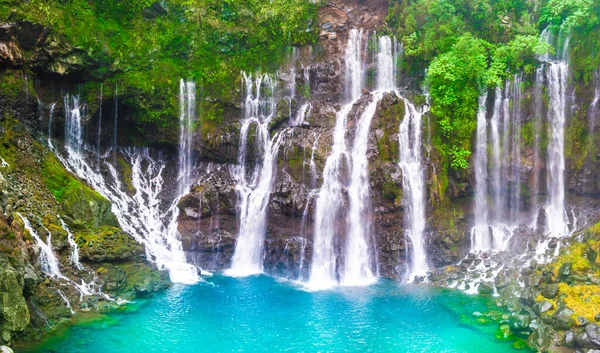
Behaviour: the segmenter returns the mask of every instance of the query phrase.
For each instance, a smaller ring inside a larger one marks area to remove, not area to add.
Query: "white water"
[[[307,117],[309,117],[312,109],[312,106],[310,102],[306,102],[299,109],[295,118],[292,118],[290,113],[290,126],[300,126],[304,124]],[[291,107],[291,103],[290,101],[290,105]]]
[[[193,135],[194,131],[194,125],[196,118],[196,84],[192,81],[185,81],[181,78],[180,85],[179,101],[180,107],[180,120],[179,118],[180,127],[178,167],[178,193],[180,197],[188,193],[192,183],[191,176],[193,167],[192,154]]]
[[[67,232],[68,237],[67,238],[68,243],[70,246],[70,253],[71,261],[75,268],[79,270],[83,269],[83,267],[80,262],[79,257],[79,249],[77,243],[76,243],[73,235],[68,227],[64,221],[59,216],[59,220],[63,229]]]
[[[549,124],[548,161],[547,186],[548,184],[549,201],[546,206],[547,232],[550,237],[563,237],[569,235],[565,207],[565,189],[564,174],[565,168],[564,145],[564,132],[567,106],[568,70],[568,38],[563,47],[563,55],[557,60],[547,62],[546,79],[549,97],[549,103],[548,120]],[[545,40],[550,41],[551,36],[549,31],[545,31]]]
[[[54,112],[56,104],[57,103],[52,103],[50,106],[48,124],[48,135],[47,139],[49,147],[51,145],[52,145],[51,139],[52,137],[52,127]]]
[[[0,167],[5,168],[10,166],[10,164],[5,161],[1,156],[0,159]]]
[[[535,118],[534,126],[535,134],[533,146],[533,166],[532,197],[531,206],[532,210],[531,227],[533,230],[537,230],[538,224],[539,206],[538,195],[540,192],[540,134],[542,121],[543,107],[542,95],[544,84],[544,73],[545,67],[543,65],[536,70],[534,86],[534,97],[533,95]]]
[[[471,231],[471,252],[475,253],[487,251],[500,251],[507,250],[511,239],[520,221],[520,194],[521,182],[520,178],[521,160],[520,138],[521,132],[521,113],[522,75],[515,75],[512,80],[507,80],[503,91],[499,86],[495,91],[494,103],[492,116],[488,124],[486,118],[486,109],[482,100],[488,97],[480,97],[480,110],[477,117],[477,140],[474,158],[475,175],[476,179],[475,196],[475,223]],[[488,139],[488,132],[491,149],[491,158],[487,159]]]
[[[425,186],[423,172],[425,168],[422,161],[422,116],[427,110],[427,105],[420,110],[403,98],[405,105],[405,114],[400,126],[399,135],[400,157],[399,165],[402,170],[403,200],[405,207],[405,217],[406,221],[405,234],[411,241],[412,247],[408,276],[408,281],[413,281],[417,276],[421,277],[426,275],[429,268],[424,234],[425,226]]]
[[[41,268],[44,273],[50,277],[57,277],[61,278],[63,277],[60,270],[58,260],[52,248],[51,238],[51,234],[48,230],[48,235],[45,242],[42,240],[32,226],[28,219],[17,212],[16,214],[20,217],[23,223],[25,228],[35,240],[40,249],[39,260]]]
[[[311,271],[308,286],[312,289],[325,289],[337,285],[336,266],[336,258],[334,248],[334,237],[336,233],[336,221],[341,210],[343,202],[342,185],[339,178],[342,173],[342,163],[346,156],[346,124],[348,115],[354,105],[354,101],[344,106],[337,113],[333,144],[331,152],[326,161],[323,171],[323,181],[317,199],[315,217],[313,241],[313,253]]]
[[[238,196],[239,220],[239,234],[237,240],[231,268],[225,272],[231,276],[247,276],[263,272],[263,256],[267,222],[267,210],[273,182],[276,172],[275,164],[280,145],[282,141],[282,134],[278,133],[270,137],[268,126],[276,111],[275,94],[275,86],[271,77],[267,75],[258,75],[254,81],[252,75],[244,75],[245,91],[246,95],[244,105],[245,116],[242,124],[238,165],[234,171]],[[254,136],[256,145],[262,154],[256,162],[254,170],[248,175],[246,166],[248,159],[248,137],[251,125],[256,127]]]
[[[487,107],[487,91],[479,97],[479,108],[477,116],[476,145],[474,159],[474,165],[476,182],[475,189],[475,203],[474,208],[475,212],[475,224],[471,232],[471,252],[484,251],[490,249],[492,245],[489,231],[488,216],[487,191],[487,182],[488,178],[487,171],[487,164],[488,160],[487,155],[487,121],[486,117]]]
[[[101,144],[102,122],[102,116],[103,94],[103,85],[102,83],[100,88],[99,107],[98,120],[97,137],[96,152],[98,157],[97,160],[97,166],[98,170],[99,170],[101,163],[100,164],[101,154]]]
[[[347,190],[349,198],[349,209],[347,217],[346,249],[345,253],[344,270],[341,280],[341,284],[350,286],[367,285],[374,282],[375,278],[371,269],[371,253],[368,242],[370,231],[370,194],[368,160],[367,151],[370,126],[378,104],[383,95],[382,91],[378,91],[373,94],[371,103],[366,107],[358,123],[352,149],[350,153],[350,182]]]
[[[195,267],[186,263],[185,256],[176,228],[172,226],[176,211],[177,199],[169,205],[163,206],[159,196],[163,190],[163,171],[165,167],[165,162],[154,160],[147,149],[123,150],[123,156],[131,165],[131,181],[135,191],[132,197],[120,182],[121,178],[113,165],[103,160],[110,172],[110,177],[105,177],[94,168],[85,157],[80,148],[82,139],[80,134],[82,130],[81,125],[77,127],[67,126],[67,131],[72,132],[73,136],[67,136],[65,148],[67,152],[66,159],[57,153],[57,155],[66,168],[89,183],[93,188],[109,200],[112,204],[112,210],[124,230],[145,246],[148,260],[154,262],[160,270],[168,270],[172,281],[180,283],[194,283],[199,279]],[[65,107],[66,115],[81,116],[80,107],[76,104],[77,100],[73,99],[71,106]],[[68,118],[65,120],[71,124],[81,124],[81,119]],[[170,225],[164,225],[163,219],[171,219]],[[74,145],[71,141],[78,141]]]
[[[313,239],[313,253],[311,271],[307,286],[314,290],[325,289],[337,285],[336,256],[334,241],[336,234],[342,233],[340,226],[337,221],[343,210],[343,186],[341,178],[345,170],[343,163],[348,157],[346,138],[346,126],[348,115],[352,109],[355,102],[360,98],[364,75],[361,52],[362,30],[351,29],[345,53],[346,81],[346,94],[351,98],[349,103],[343,106],[337,113],[333,139],[333,144],[330,154],[327,159],[323,171],[323,181],[317,197]]]
[[[75,314],[75,311],[74,311],[70,302],[66,296],[61,290],[57,290],[57,292],[61,298],[62,298],[65,303],[65,304],[70,311],[71,314]]]
[[[362,59],[362,46],[363,30],[351,29],[349,33],[349,37],[345,53],[345,64],[346,72],[345,76],[346,86],[346,91],[348,96],[351,101],[357,100],[361,95],[361,91],[364,86],[364,67]]]
[[[113,142],[113,164],[116,164],[117,144],[118,120],[118,86],[119,85],[115,84],[114,103],[114,121]]]

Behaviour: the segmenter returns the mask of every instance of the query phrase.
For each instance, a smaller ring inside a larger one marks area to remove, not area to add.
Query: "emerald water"
[[[26,347],[15,347],[15,353],[52,352],[70,353],[141,352],[280,352],[332,352],[355,351],[378,352],[474,352],[516,352],[510,342],[498,341],[494,336],[497,325],[478,326],[468,323],[474,311],[490,310],[482,300],[451,291],[416,285],[403,285],[384,279],[369,287],[341,287],[328,291],[312,292],[304,291],[294,283],[261,276],[238,278],[215,276],[205,283],[190,286],[178,285],[149,299],[134,303],[126,310],[105,315],[99,319],[78,323],[47,338],[41,343]]]

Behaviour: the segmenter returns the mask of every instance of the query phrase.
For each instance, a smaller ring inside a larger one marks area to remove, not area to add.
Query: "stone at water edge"
[[[9,347],[5,346],[0,346],[0,353],[14,353]]]

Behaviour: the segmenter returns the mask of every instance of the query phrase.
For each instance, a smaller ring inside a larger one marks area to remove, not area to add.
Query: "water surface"
[[[445,353],[516,352],[510,342],[500,342],[493,337],[497,325],[473,326],[464,322],[475,311],[483,311],[489,309],[482,300],[451,291],[416,285],[401,285],[393,281],[381,280],[373,286],[359,288],[341,287],[331,291],[309,292],[300,289],[296,284],[263,276],[240,278],[214,276],[208,283],[189,286],[178,285],[145,301],[139,301],[134,305],[137,309],[108,314],[101,319],[74,325],[53,335],[35,346],[16,348],[15,353],[52,352],[70,353],[143,352],[290,352],[426,352]]]

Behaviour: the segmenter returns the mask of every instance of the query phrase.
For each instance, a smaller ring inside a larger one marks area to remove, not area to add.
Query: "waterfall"
[[[83,267],[80,262],[79,257],[79,249],[77,243],[76,243],[73,235],[68,227],[64,221],[59,216],[59,220],[63,229],[67,232],[68,238],[67,236],[67,241],[70,247],[71,262],[75,267],[75,268],[79,270],[83,269]]]
[[[240,133],[240,144],[238,164],[234,171],[238,196],[239,222],[239,234],[237,240],[231,268],[225,272],[232,276],[246,276],[263,272],[263,256],[267,222],[267,212],[271,190],[276,171],[275,165],[277,156],[282,139],[282,134],[278,133],[271,137],[268,126],[276,111],[275,94],[275,86],[272,78],[267,75],[258,75],[254,81],[252,75],[244,74],[243,78],[245,85],[244,117]],[[253,173],[247,174],[246,165],[248,161],[248,137],[251,125],[256,127],[254,138],[257,150],[263,153],[256,162]]]
[[[511,128],[512,140],[510,180],[511,180],[510,197],[510,206],[509,223],[512,227],[518,224],[519,220],[521,185],[520,173],[521,165],[521,109],[522,87],[522,75],[514,75],[511,90],[512,105],[511,118]],[[499,243],[495,247],[505,248],[505,244]]]
[[[364,70],[361,51],[362,45],[363,30],[351,29],[349,33],[349,37],[345,53],[346,83],[346,90],[347,94],[352,101],[357,100],[361,95],[361,91],[364,86]]]
[[[388,36],[380,36],[378,42],[379,46],[379,50],[377,54],[377,83],[379,91],[391,91],[396,89],[396,81],[397,71],[396,66],[397,56],[397,44],[396,39]]]
[[[317,186],[317,181],[318,177],[316,165],[315,160],[315,153],[318,147],[318,143],[319,137],[320,135],[315,134],[315,139],[312,146],[311,151],[311,155],[309,163],[310,180],[310,184],[309,187],[314,190]]]
[[[383,95],[381,91],[376,91],[373,96],[372,100],[365,109],[358,124],[353,146],[350,155],[351,167],[350,183],[348,187],[349,205],[349,211],[347,217],[347,231],[346,250],[344,266],[344,272],[342,276],[342,285],[364,285],[374,282],[374,276],[371,267],[370,251],[368,241],[369,237],[370,219],[369,215],[370,205],[370,193],[367,149],[371,122],[378,104]]]
[[[312,106],[310,102],[306,102],[299,109],[295,118],[292,118],[291,112],[290,115],[290,121],[289,125],[294,127],[303,125],[307,117],[310,116],[311,110],[312,110]],[[291,106],[291,100],[290,102],[290,108]]]
[[[114,121],[113,142],[113,164],[117,165],[116,164],[117,147],[118,117],[118,86],[119,85],[115,84],[114,103]]]
[[[24,224],[25,229],[27,230],[34,239],[36,243],[40,248],[39,261],[43,272],[50,277],[57,277],[61,278],[63,277],[60,271],[59,266],[59,262],[52,248],[51,237],[51,233],[48,231],[46,242],[42,240],[34,229],[28,219],[17,212],[16,214],[19,216]]]
[[[569,232],[566,218],[565,203],[565,190],[564,173],[565,169],[564,138],[567,103],[568,73],[569,68],[568,61],[569,40],[567,38],[562,49],[562,56],[557,60],[551,60],[547,62],[546,79],[549,95],[549,105],[548,118],[549,128],[547,184],[549,196],[549,201],[546,206],[547,230],[548,235],[552,237],[560,237],[567,236]],[[550,31],[546,30],[543,34],[545,40],[550,42],[552,38]]]
[[[532,211],[532,217],[531,225],[532,229],[537,230],[538,224],[539,207],[538,196],[540,192],[540,135],[543,112],[543,106],[542,95],[544,83],[544,64],[536,70],[534,86],[534,120],[535,118],[534,127],[533,156],[533,160],[532,195],[531,205]]]
[[[180,85],[179,101],[180,105],[180,117],[179,121],[180,127],[178,167],[178,192],[181,197],[188,193],[192,183],[190,179],[193,167],[192,156],[192,147],[193,141],[194,125],[196,118],[196,86],[194,82],[190,81],[186,82],[181,78]]]
[[[68,170],[87,182],[97,191],[112,203],[112,210],[124,231],[128,233],[145,246],[146,253],[148,260],[154,262],[160,270],[168,270],[172,281],[182,283],[195,283],[198,279],[197,271],[194,266],[187,264],[178,233],[173,227],[178,198],[165,206],[158,196],[164,191],[163,171],[165,167],[165,162],[153,159],[150,154],[148,149],[122,149],[125,160],[131,164],[131,183],[135,191],[132,197],[121,183],[121,178],[113,165],[102,160],[108,168],[110,175],[104,176],[91,166],[80,147],[82,143],[81,108],[76,98],[67,99],[65,107],[66,123],[66,131],[73,133],[67,136],[65,147],[67,151],[66,159],[57,153],[58,157]],[[164,219],[170,219],[171,223],[165,226]],[[114,158],[117,152],[113,151]]]
[[[405,105],[405,115],[400,125],[399,136],[400,158],[399,165],[403,173],[402,182],[404,194],[403,201],[405,208],[406,229],[405,234],[411,240],[412,248],[409,270],[408,280],[412,281],[417,277],[425,276],[429,268],[427,261],[424,232],[425,228],[425,185],[423,175],[424,166],[422,160],[422,116],[427,110],[427,106],[420,110],[403,98]]]
[[[486,118],[487,106],[487,91],[479,97],[479,109],[477,115],[476,146],[474,157],[474,165],[476,182],[475,189],[475,202],[474,206],[475,214],[475,224],[471,232],[471,251],[473,252],[486,250],[492,247],[489,231],[488,216],[487,191],[487,179],[488,181],[487,168],[488,159],[487,156],[487,122]]]
[[[314,289],[324,289],[337,285],[336,266],[336,258],[334,248],[334,237],[336,233],[336,220],[341,211],[343,200],[343,186],[339,178],[343,168],[342,163],[347,151],[345,136],[347,118],[354,104],[354,101],[341,108],[337,115],[331,152],[326,161],[323,171],[323,180],[317,199],[315,217],[313,241],[313,254],[311,271],[308,286]]]
[[[98,121],[97,138],[97,146],[96,146],[98,158],[97,159],[97,166],[98,170],[100,169],[101,149],[100,151],[101,145],[102,119],[102,115],[103,93],[103,85],[102,83],[100,88],[99,107]]]
[[[83,144],[82,129],[82,116],[83,110],[79,103],[79,96],[71,96],[68,94],[64,97],[65,117],[65,141],[69,149],[75,153],[81,153]]]
[[[50,106],[49,112],[48,127],[48,144],[49,146],[53,144],[51,142],[52,134],[52,127],[54,112],[56,104],[57,103],[52,103]]]
[[[495,208],[494,216],[494,220],[498,220],[502,219],[502,181],[501,174],[502,166],[500,132],[500,125],[501,111],[503,102],[502,91],[500,87],[495,88],[495,95],[493,113],[490,122],[490,132],[492,148],[492,163],[490,167],[492,178],[492,191]]]
[[[344,171],[343,162],[347,157],[346,126],[348,115],[356,102],[360,97],[363,81],[363,68],[361,50],[362,30],[352,29],[349,34],[345,55],[345,69],[346,93],[351,99],[350,103],[346,104],[337,112],[333,138],[333,146],[323,169],[323,178],[322,185],[319,191],[316,206],[313,240],[313,256],[308,286],[313,289],[324,289],[337,285],[336,256],[334,246],[334,238],[336,234],[341,233],[340,225],[335,222],[342,213],[343,199],[343,190],[344,186],[340,178]]]
[[[70,311],[71,314],[75,314],[75,311],[74,311],[70,302],[66,296],[61,290],[57,290],[57,292],[61,298],[62,298],[65,303],[65,304]]]

